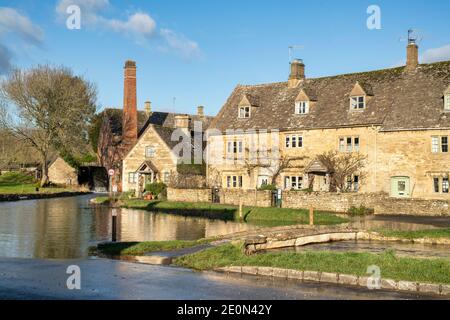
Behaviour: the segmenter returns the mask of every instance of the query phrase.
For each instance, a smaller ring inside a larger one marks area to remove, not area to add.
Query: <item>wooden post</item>
[[[113,208],[112,211],[112,242],[116,242],[117,240],[117,209]]]
[[[309,225],[313,226],[314,224],[314,208],[311,206],[309,210]]]
[[[239,214],[240,220],[243,220],[243,215],[242,204],[242,200],[243,199],[239,198]]]

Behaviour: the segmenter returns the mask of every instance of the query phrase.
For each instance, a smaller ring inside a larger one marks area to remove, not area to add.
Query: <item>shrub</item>
[[[155,183],[147,184],[145,188],[146,191],[151,193],[154,197],[166,192],[167,187],[164,183],[158,182],[159,183]]]
[[[353,206],[348,210],[348,214],[352,216],[362,216],[372,214],[374,213],[374,210],[369,208],[367,208],[364,206],[357,207]]]
[[[35,182],[33,177],[24,173],[20,172],[8,172],[1,175],[0,176],[0,185],[5,185],[3,186],[10,185],[31,184]]]
[[[263,191],[268,190],[270,191],[277,190],[277,187],[274,185],[272,184],[268,184],[270,185],[262,185],[262,186],[258,188],[258,190]]]

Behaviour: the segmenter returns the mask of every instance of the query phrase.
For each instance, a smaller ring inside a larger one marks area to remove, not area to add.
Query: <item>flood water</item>
[[[112,220],[110,209],[105,207],[95,207],[90,205],[89,201],[94,195],[88,196],[0,203],[0,257],[59,259],[71,259],[88,257],[88,247],[103,241],[111,241]],[[221,235],[245,230],[256,227],[248,224],[153,213],[147,211],[123,209],[119,209],[117,241],[154,241],[177,240],[194,240],[212,236]]]
[[[88,196],[0,203],[0,257],[9,258],[75,259],[88,257],[88,248],[100,242],[111,240],[112,220],[110,208],[90,205],[89,200],[96,195]],[[252,229],[258,227],[251,224],[191,217],[154,213],[142,210],[118,209],[117,241],[155,241],[178,240],[192,240],[221,235]],[[412,230],[450,226],[450,218],[390,217],[373,216],[353,219],[351,225],[366,229],[377,228]],[[327,244],[329,249],[339,250],[347,246],[347,249],[362,249],[367,246],[377,250],[373,245],[369,246],[361,244],[356,247],[352,244]],[[411,248],[405,248],[405,252]]]

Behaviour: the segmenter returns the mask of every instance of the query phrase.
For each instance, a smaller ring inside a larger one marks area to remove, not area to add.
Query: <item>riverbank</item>
[[[222,246],[180,257],[174,260],[175,265],[203,271],[235,266],[281,268],[290,270],[353,275],[357,277],[368,277],[367,270],[368,266],[376,266],[380,268],[382,277],[400,281],[419,282],[450,285],[450,259],[424,259],[397,257],[394,252],[389,251],[379,254],[350,252],[342,253],[315,251],[301,253],[293,252],[276,252],[252,255],[248,256],[243,253],[242,244],[227,244]]]
[[[6,194],[0,194],[0,202],[12,202],[24,200],[48,199],[53,198],[73,197],[91,194],[92,192],[67,191],[59,191],[53,190],[53,192],[31,193]]]
[[[228,221],[247,222],[269,227],[288,225],[302,225],[309,224],[309,211],[304,209],[265,208],[255,207],[242,207],[242,216],[240,216],[238,206],[208,203],[159,201],[153,201],[126,199],[123,199],[118,202],[119,206],[124,208],[150,211],[185,216],[202,217],[212,219],[218,219]],[[314,225],[332,225],[345,223],[349,221],[347,218],[341,217],[330,212],[314,211]],[[104,205],[108,205],[110,201],[107,197],[99,197],[94,199],[93,203]]]

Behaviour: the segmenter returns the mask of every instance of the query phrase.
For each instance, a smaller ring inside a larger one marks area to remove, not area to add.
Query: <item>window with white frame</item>
[[[145,149],[145,157],[148,158],[153,158],[155,155],[155,148],[152,146],[146,146]]]
[[[286,148],[302,148],[303,146],[303,136],[301,135],[286,135],[285,140],[285,144]]]
[[[301,176],[285,176],[285,183],[284,188],[287,190],[301,190],[303,187],[303,177]]]
[[[227,176],[227,188],[242,188],[243,185],[242,176]]]
[[[241,106],[243,107],[239,107],[239,118],[245,119],[246,118],[250,118],[250,111],[251,107],[249,106]]]
[[[450,94],[446,94],[444,98],[444,110],[449,111],[450,111]]]
[[[360,150],[360,138],[358,137],[340,137],[338,147],[340,152],[359,152]]]
[[[163,174],[163,183],[167,183],[166,184],[169,182],[170,176],[170,172],[168,171],[164,171]]]
[[[236,155],[244,153],[243,152],[243,141],[228,141],[227,144],[227,154],[232,156]]]
[[[449,193],[449,178],[447,177],[442,179],[442,193]]]
[[[360,187],[360,180],[358,175],[355,175],[347,177],[347,191],[354,192],[358,192]]]
[[[309,102],[307,101],[298,101],[296,102],[295,103],[295,114],[305,114],[309,113]]]
[[[353,96],[351,97],[350,98],[350,102],[351,110],[363,110],[365,107],[365,96]]]
[[[432,139],[432,153],[448,153],[449,151],[449,141],[448,136],[433,136]]]
[[[137,173],[133,172],[129,172],[128,175],[128,182],[131,184],[137,183]]]

